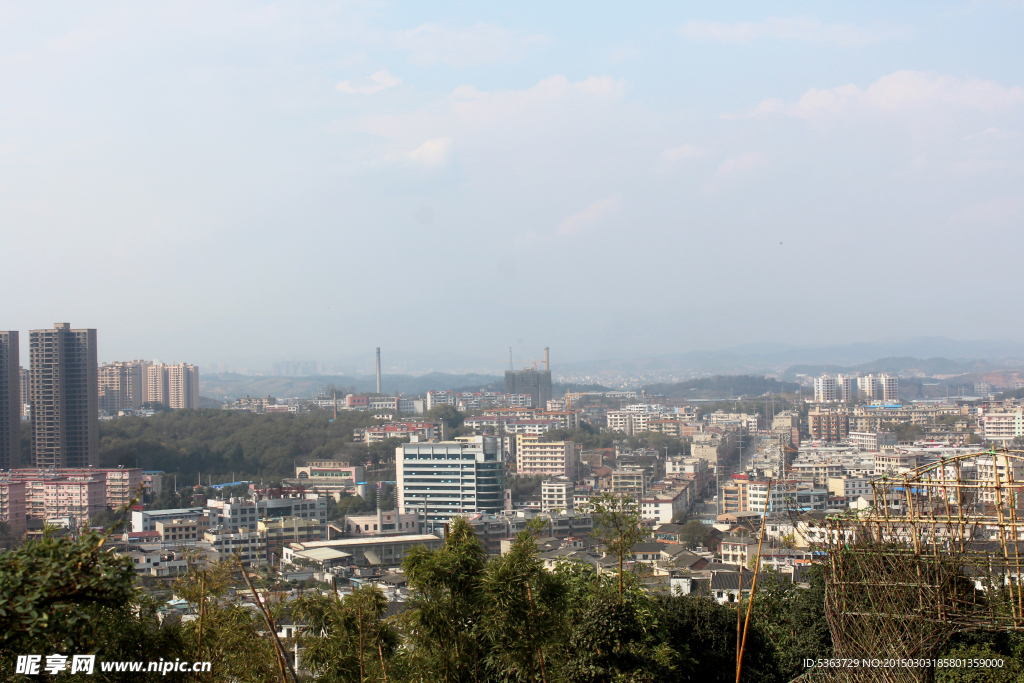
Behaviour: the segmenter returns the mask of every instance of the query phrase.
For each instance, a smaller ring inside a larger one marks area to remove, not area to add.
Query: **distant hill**
[[[340,393],[362,393],[375,391],[376,385],[375,376],[304,376],[300,377],[256,376],[223,373],[211,375],[200,375],[200,387],[202,395],[220,401],[226,397],[237,398],[244,396],[263,396],[313,398],[319,385],[334,384]],[[478,374],[466,374],[430,373],[421,376],[401,375],[382,375],[382,388],[385,394],[402,393],[412,395],[422,394],[429,390],[459,390],[470,391],[504,382],[500,377]]]
[[[789,382],[781,382],[773,378],[753,375],[716,375],[716,376],[691,380],[672,384],[653,384],[642,387],[650,395],[662,395],[668,398],[732,398],[742,395],[750,397],[760,396],[769,392],[777,394],[786,393],[794,393],[800,389],[800,384]]]

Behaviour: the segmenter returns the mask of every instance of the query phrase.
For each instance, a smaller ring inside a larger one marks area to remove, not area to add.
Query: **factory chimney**
[[[376,347],[376,394],[382,394],[381,368],[380,351],[380,347]]]
[[[546,371],[550,371],[549,358],[549,348],[545,346],[544,351],[544,363]]]

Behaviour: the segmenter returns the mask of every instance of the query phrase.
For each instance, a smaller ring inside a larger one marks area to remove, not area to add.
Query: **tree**
[[[481,586],[486,558],[484,548],[465,518],[457,517],[451,522],[444,546],[432,551],[421,545],[409,551],[402,565],[413,593],[409,610],[404,616],[406,631],[411,648],[410,667],[425,677],[445,683],[475,682],[485,680],[483,666],[487,653],[481,632],[482,604]]]
[[[549,668],[545,663],[545,649],[557,646],[564,625],[565,587],[556,575],[545,570],[538,559],[535,538],[536,527],[516,534],[510,553],[489,561],[481,582],[484,608],[482,625],[490,642],[487,664],[492,680],[535,681],[539,671],[541,682],[549,681]]]
[[[395,627],[382,619],[388,607],[387,599],[376,585],[358,587],[341,600],[336,594],[329,596],[316,591],[304,594],[296,601],[295,618],[306,623],[309,628],[301,638],[306,666],[315,672],[317,680],[327,683],[343,683],[382,680],[388,675],[389,664],[398,649],[399,637]]]
[[[466,416],[457,410],[453,406],[441,404],[433,407],[424,413],[424,417],[428,420],[433,421],[443,421],[449,429],[455,429],[461,426]]]
[[[648,537],[651,532],[650,528],[642,525],[642,517],[639,506],[634,500],[626,495],[606,491],[592,501],[594,526],[593,537],[601,542],[609,553],[618,558],[619,566],[619,598],[621,602],[623,590],[623,567],[624,559],[632,554],[632,549]]]
[[[698,520],[693,520],[687,522],[680,533],[680,539],[686,547],[693,549],[700,547],[707,547],[711,535],[709,527]]]

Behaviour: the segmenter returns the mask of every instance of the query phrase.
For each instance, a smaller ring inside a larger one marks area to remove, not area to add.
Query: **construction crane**
[[[585,396],[586,392],[575,393],[571,393],[567,389],[565,396],[565,408],[567,412],[572,410],[572,399],[578,397]]]

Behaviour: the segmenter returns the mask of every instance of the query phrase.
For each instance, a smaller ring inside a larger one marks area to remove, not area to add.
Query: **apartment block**
[[[836,442],[846,439],[849,433],[849,415],[844,407],[835,407],[813,406],[808,413],[808,429],[812,439],[829,442]]]
[[[836,378],[836,396],[837,400],[846,403],[853,403],[857,400],[858,392],[856,378],[848,375],[839,374]]]
[[[0,476],[0,521],[10,524],[16,531],[25,528],[27,518],[26,505],[26,485],[24,481],[9,478],[4,476]]]
[[[54,329],[30,330],[30,399],[32,418],[33,454],[35,467],[42,468],[90,467],[98,464],[99,439],[96,329],[72,329],[68,323],[56,323]]]
[[[1006,446],[1016,438],[1024,436],[1024,408],[1019,406],[1008,408],[983,406],[978,409],[978,422],[983,438],[988,442]]]
[[[555,476],[564,476],[572,481],[576,475],[576,454],[574,441],[543,441],[538,435],[517,434],[516,439],[516,469],[518,474],[530,476],[536,475]]]
[[[21,436],[22,392],[20,384],[21,378],[19,362],[19,333],[15,331],[0,331],[0,472],[21,464]]]
[[[98,371],[99,409],[111,416],[122,410],[140,410],[148,399],[148,368],[154,364],[148,361],[137,360],[126,362],[104,363]]]
[[[398,509],[401,513],[423,515],[424,526],[429,529],[436,525],[448,522],[455,516],[476,513],[498,513],[504,508],[504,465],[496,437],[477,436],[458,441],[434,442],[413,442],[401,445],[396,450],[396,461],[398,496]]]
[[[21,409],[21,419],[26,420],[31,418],[30,401],[30,375],[28,369],[19,366],[20,399]]]
[[[156,531],[160,536],[160,543],[178,545],[195,545],[204,538],[204,534],[210,526],[208,516],[190,517],[175,518],[157,521],[154,525]]]
[[[574,503],[575,485],[573,481],[565,477],[547,480],[541,482],[541,506],[542,512],[558,511],[567,515],[572,515],[574,511]]]
[[[146,367],[146,403],[159,403],[172,409],[194,409],[199,407],[199,367],[185,363],[172,365],[155,363]]]
[[[828,403],[837,401],[837,387],[836,378],[826,374],[814,379],[814,401],[817,403]]]

